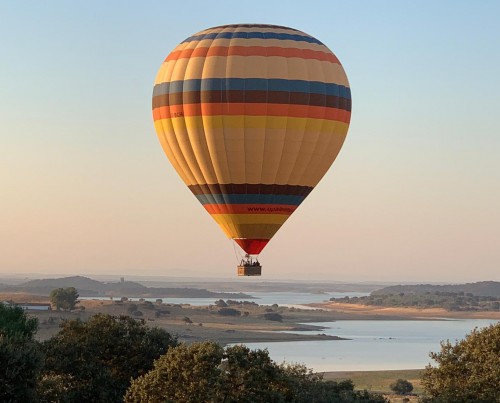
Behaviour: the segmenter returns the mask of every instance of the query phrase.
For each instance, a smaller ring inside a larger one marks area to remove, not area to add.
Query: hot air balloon
[[[153,120],[158,137],[168,159],[187,186],[228,237],[236,242],[246,253],[238,268],[238,275],[261,275],[258,255],[290,216],[315,187],[337,157],[347,133],[351,114],[351,95],[347,77],[337,57],[319,40],[296,29],[272,25],[239,24],[209,28],[187,38],[174,49],[163,62],[156,77],[153,94]]]

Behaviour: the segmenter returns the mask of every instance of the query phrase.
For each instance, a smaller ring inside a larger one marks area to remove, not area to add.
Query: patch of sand
[[[434,318],[439,319],[443,318],[458,319],[496,319],[500,320],[500,311],[449,311],[443,308],[425,308],[403,307],[384,307],[368,305],[333,302],[320,303],[308,304],[310,306],[326,309],[337,312],[352,314],[354,317],[358,315],[376,315],[381,317],[390,316],[396,316],[410,318]]]

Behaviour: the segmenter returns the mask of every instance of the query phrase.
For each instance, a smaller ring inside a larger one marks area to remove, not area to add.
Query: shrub
[[[397,381],[396,382],[391,384],[390,386],[391,390],[400,395],[406,395],[412,392],[413,390],[413,385],[409,381],[401,379],[397,379]]]
[[[225,316],[239,316],[241,315],[241,311],[231,308],[222,308],[218,310],[218,312],[219,314]]]
[[[265,320],[276,321],[282,322],[282,316],[278,313],[273,312],[271,313],[267,313],[263,316]]]

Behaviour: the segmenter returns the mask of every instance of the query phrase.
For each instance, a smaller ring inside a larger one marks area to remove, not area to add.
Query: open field
[[[414,387],[414,393],[418,394],[423,392],[420,381],[420,376],[422,372],[422,369],[410,369],[406,370],[391,370],[369,371],[346,371],[324,372],[324,380],[339,380],[350,379],[354,382],[356,389],[365,389],[376,392],[391,393],[390,385],[398,379],[405,379],[411,382]]]

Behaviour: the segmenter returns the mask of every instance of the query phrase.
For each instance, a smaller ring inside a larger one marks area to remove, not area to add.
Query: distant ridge
[[[31,280],[15,286],[10,285],[0,284],[0,292],[21,292],[40,295],[48,295],[50,291],[56,288],[76,287],[81,297],[118,297],[122,296],[131,297],[165,297],[208,298],[219,298],[252,299],[252,296],[242,293],[220,292],[213,292],[205,289],[195,288],[167,287],[147,287],[139,283],[130,281],[110,282],[103,282],[95,280],[82,276],[73,276],[64,278]]]
[[[417,284],[419,285],[399,285],[389,286],[373,291],[370,295],[381,295],[405,293],[422,294],[429,292],[433,293],[436,292],[470,293],[476,296],[485,296],[500,297],[500,282],[492,281],[481,281],[483,282],[467,283],[463,284],[447,285]]]

